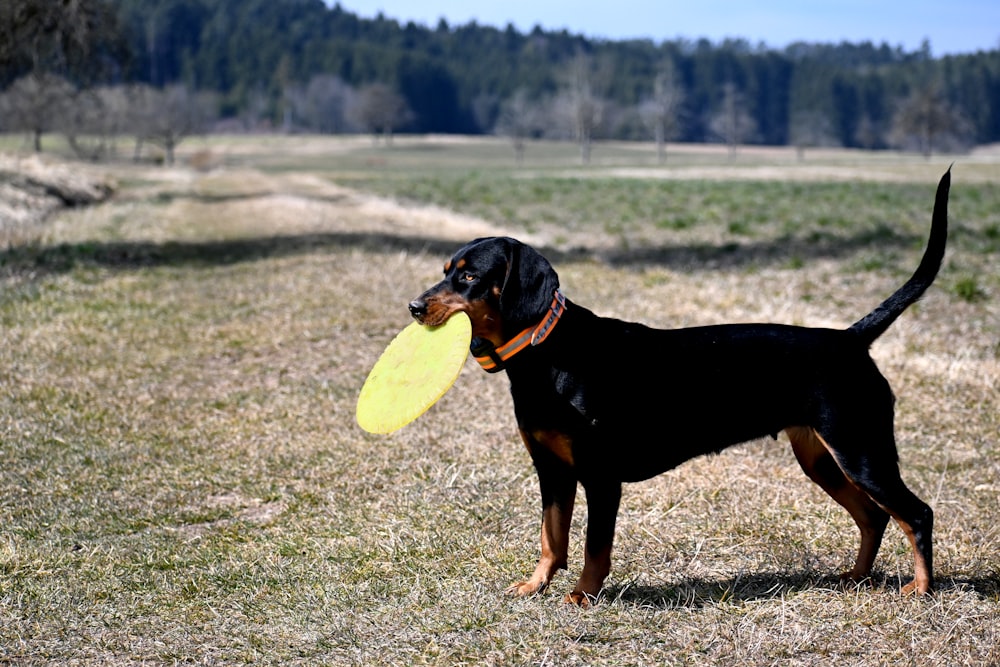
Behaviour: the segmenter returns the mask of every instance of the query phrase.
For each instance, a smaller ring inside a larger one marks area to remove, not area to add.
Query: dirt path
[[[292,177],[297,185],[320,194],[320,200],[333,206],[336,210],[335,219],[341,223],[346,222],[352,230],[357,230],[358,225],[380,231],[432,236],[436,238],[464,241],[480,236],[509,235],[511,231],[485,219],[460,213],[437,206],[408,204],[404,205],[394,200],[380,197],[331,183],[314,175],[303,174]],[[519,236],[525,237],[524,231],[518,231]]]
[[[203,174],[189,169],[128,165],[108,165],[101,168],[33,158],[18,159],[1,156],[0,171],[10,177],[0,180],[0,245],[13,245],[40,240],[45,243],[76,242],[97,238],[157,242],[219,238],[287,236],[310,234],[363,233],[432,238],[460,243],[476,237],[511,233],[487,220],[436,207],[405,204],[348,188],[315,174],[303,172],[268,173],[249,168],[221,168]],[[71,184],[76,191],[103,195],[67,202],[45,183]],[[111,194],[114,182],[120,183],[114,197],[103,206],[78,206],[69,211],[70,204],[100,203]]]

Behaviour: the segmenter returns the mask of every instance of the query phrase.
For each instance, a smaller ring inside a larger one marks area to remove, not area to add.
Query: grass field
[[[364,139],[268,138],[191,141],[186,153],[210,152],[218,169],[77,165],[115,176],[119,194],[99,207],[67,211],[0,244],[0,664],[69,664],[804,665],[994,665],[1000,663],[1000,155],[918,158],[829,150],[799,162],[792,151],[746,149],[731,163],[722,150],[672,146],[667,166],[657,167],[650,146],[599,145],[589,168],[577,166],[572,146],[531,145],[520,169],[500,141],[401,137],[390,150]],[[569,571],[537,598],[509,599],[501,591],[530,572],[537,556],[540,514],[536,479],[516,432],[505,380],[467,364],[455,387],[421,419],[390,436],[367,435],[354,424],[354,402],[367,371],[393,335],[409,322],[406,303],[439,276],[443,261],[469,237],[506,232],[534,242],[553,260],[567,295],[601,313],[664,326],[769,320],[817,326],[846,327],[890,294],[914,269],[925,242],[936,181],[954,159],[950,247],[938,283],[875,346],[872,352],[897,393],[897,432],[904,480],[936,510],[935,552],[939,591],[924,599],[902,598],[897,589],[913,575],[910,550],[898,528],[890,526],[870,585],[841,591],[835,575],[852,564],[858,538],[852,519],[801,473],[785,439],[749,443],[625,489],[611,574],[598,606],[584,611],[561,603],[582,567],[583,505],[577,509]]]

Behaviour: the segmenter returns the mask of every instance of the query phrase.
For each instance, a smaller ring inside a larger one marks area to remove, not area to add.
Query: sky
[[[589,37],[609,39],[649,38],[657,42],[682,38],[696,40],[704,37],[714,42],[727,38],[744,38],[753,45],[761,43],[778,50],[795,41],[831,43],[872,41],[911,51],[919,50],[925,38],[930,44],[933,57],[1000,48],[1000,0],[728,0],[607,0],[597,3],[574,0],[492,0],[486,3],[469,0],[339,0],[342,8],[369,19],[381,12],[388,18],[435,27],[442,16],[453,27],[475,20],[478,24],[504,28],[509,22],[521,32],[529,32],[536,24],[548,31],[566,30]]]

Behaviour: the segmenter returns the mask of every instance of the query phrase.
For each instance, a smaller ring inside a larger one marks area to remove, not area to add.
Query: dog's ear
[[[540,254],[531,247],[513,239],[506,239],[506,249],[507,270],[500,296],[500,313],[505,326],[515,331],[536,323],[544,316],[552,301],[555,290],[559,288],[559,279],[551,264]]]

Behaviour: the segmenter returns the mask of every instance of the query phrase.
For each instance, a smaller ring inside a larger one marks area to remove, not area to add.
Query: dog
[[[531,577],[508,588],[511,595],[528,596],[541,592],[559,569],[566,569],[571,518],[579,482],[585,492],[588,510],[583,571],[565,601],[584,606],[596,599],[611,568],[611,551],[623,483],[648,479],[699,455],[718,452],[730,446],[785,431],[803,472],[849,512],[860,530],[860,547],[853,567],[840,577],[853,583],[868,579],[890,517],[902,528],[913,550],[914,577],[901,592],[923,594],[933,590],[932,509],[908,489],[901,478],[894,436],[894,395],[869,354],[870,345],[930,287],[938,272],[946,247],[950,167],[938,183],[928,244],[913,276],[878,307],[843,331],[776,324],[734,324],[663,330],[600,316],[565,297],[553,266],[533,248],[509,237],[475,238],[444,264],[444,278],[407,305],[414,319],[427,326],[438,326],[459,311],[472,319],[471,353],[487,372],[507,372],[519,433],[536,469],[542,500],[541,556]]]

